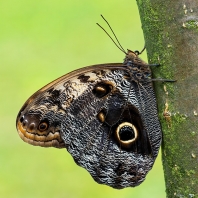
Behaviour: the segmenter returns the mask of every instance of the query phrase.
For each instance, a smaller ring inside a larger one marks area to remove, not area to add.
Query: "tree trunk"
[[[178,81],[171,83],[154,82],[158,104],[158,110],[163,132],[162,155],[165,178],[167,198],[180,197],[198,197],[198,109],[198,4],[197,0],[137,0],[144,34],[149,63],[160,63],[161,67],[153,68],[153,78],[158,78],[173,79]]]

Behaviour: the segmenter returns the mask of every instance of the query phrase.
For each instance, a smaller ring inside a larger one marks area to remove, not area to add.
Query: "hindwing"
[[[130,186],[137,186],[144,180],[147,173],[152,167],[158,152],[161,141],[161,130],[157,115],[156,102],[151,82],[147,81],[137,81],[131,74],[131,70],[127,66],[120,63],[97,65],[83,68],[70,73],[58,79],[47,85],[31,96],[24,105],[20,111],[17,118],[17,128],[21,138],[31,144],[45,147],[52,146],[60,148],[65,146],[77,164],[87,169],[93,178],[99,183],[103,183],[115,188],[122,188]]]

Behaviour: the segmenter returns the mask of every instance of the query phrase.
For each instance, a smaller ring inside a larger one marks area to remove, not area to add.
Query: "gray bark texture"
[[[167,82],[155,82],[154,85],[157,98],[159,115],[163,131],[162,154],[167,196],[169,198],[178,197],[187,198],[198,197],[198,0],[137,0],[143,30],[144,34],[149,63],[159,63],[162,65],[153,69],[153,78],[173,79],[177,81],[173,83]]]

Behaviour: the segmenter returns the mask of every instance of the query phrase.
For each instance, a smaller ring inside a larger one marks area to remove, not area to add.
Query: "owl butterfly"
[[[140,184],[144,180],[147,173],[152,167],[157,156],[161,141],[161,129],[157,113],[156,101],[154,91],[152,86],[151,71],[148,64],[143,61],[138,57],[138,53],[128,50],[123,63],[115,63],[95,65],[82,68],[69,73],[59,78],[45,86],[32,95],[25,103],[19,112],[16,123],[19,135],[24,141],[36,146],[62,148],[66,148],[77,164],[85,168],[91,175],[96,182],[120,189],[127,187],[134,187]]]

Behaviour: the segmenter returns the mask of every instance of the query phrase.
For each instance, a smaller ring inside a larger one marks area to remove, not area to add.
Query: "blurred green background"
[[[87,171],[75,164],[72,158],[65,149],[45,148],[35,147],[23,142],[18,135],[15,126],[15,120],[18,112],[23,104],[30,95],[49,82],[66,73],[75,69],[89,65],[102,63],[117,62],[122,62],[124,57],[123,53],[117,49],[110,39],[105,34],[95,23],[99,22],[108,32],[109,30],[107,26],[100,16],[100,13],[104,15],[111,25],[125,49],[140,50],[144,47],[144,41],[136,1],[128,0],[121,1],[117,0],[101,1],[83,0],[52,0],[0,0],[0,121],[1,125],[0,152],[0,197],[13,198],[24,197],[29,198],[34,197],[41,198],[45,197],[72,198],[95,197],[121,198],[133,197],[140,198],[144,197],[151,198],[161,198],[165,197],[165,188],[160,155],[144,182],[139,186],[135,188],[129,188],[121,190],[116,190],[109,187],[95,183]],[[146,53],[144,53],[141,58],[146,59]]]

